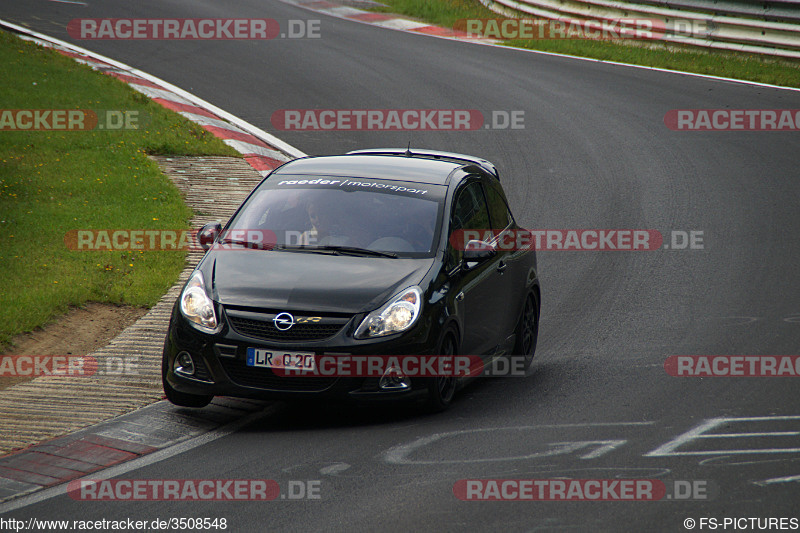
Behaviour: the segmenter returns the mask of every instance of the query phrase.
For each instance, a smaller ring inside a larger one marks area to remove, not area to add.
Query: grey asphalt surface
[[[669,355],[795,355],[800,353],[800,282],[797,273],[800,244],[794,233],[800,225],[799,139],[797,132],[675,132],[663,125],[664,114],[671,109],[723,108],[746,109],[800,108],[800,93],[410,35],[328,17],[272,0],[91,2],[86,6],[39,0],[0,1],[2,18],[85,47],[159,76],[266,130],[309,154],[333,154],[359,148],[407,145],[475,154],[496,163],[516,216],[523,226],[534,228],[627,228],[704,231],[704,250],[633,252],[539,252],[543,299],[541,329],[533,376],[484,380],[463,390],[448,413],[427,416],[409,407],[288,406],[227,437],[123,476],[130,479],[269,478],[287,489],[289,481],[321,480],[321,499],[256,503],[79,502],[62,495],[15,511],[8,516],[71,519],[227,517],[230,531],[371,530],[683,530],[685,517],[798,517],[799,481],[765,482],[770,479],[799,476],[800,444],[800,402],[796,378],[674,378],[662,366]],[[462,478],[648,478],[707,481],[716,495],[710,500],[643,502],[461,502],[453,496],[453,484]],[[75,41],[66,34],[67,21],[81,17],[175,18],[180,17],[270,17],[285,27],[287,19],[321,19],[321,39],[257,41]],[[524,130],[462,132],[277,132],[269,120],[277,109],[463,109],[524,111]],[[713,431],[718,434],[758,433],[762,435],[695,439],[676,450],[704,455],[647,455],[708,419],[731,418]],[[407,445],[436,434],[445,434],[415,448]]]

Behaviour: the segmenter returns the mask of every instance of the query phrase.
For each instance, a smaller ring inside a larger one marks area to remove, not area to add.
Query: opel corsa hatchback
[[[526,369],[535,354],[541,298],[534,250],[498,247],[499,238],[518,229],[493,164],[480,158],[443,152],[386,149],[357,151],[344,155],[296,159],[274,170],[251,193],[224,228],[218,223],[208,224],[197,235],[207,252],[192,274],[174,306],[163,353],[162,374],[166,396],[174,405],[205,407],[215,395],[281,399],[327,397],[362,399],[424,398],[435,411],[448,406],[462,380],[452,373],[408,376],[399,367],[382,368],[380,375],[318,371],[323,358],[335,361],[357,356],[453,356],[466,353],[488,364],[498,358],[518,355]],[[461,245],[457,243],[466,230],[481,237]]]

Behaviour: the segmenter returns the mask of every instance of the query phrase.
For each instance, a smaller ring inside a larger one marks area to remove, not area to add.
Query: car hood
[[[392,295],[409,286],[419,284],[434,262],[433,258],[418,259],[400,258],[359,257],[301,252],[250,250],[212,250],[210,250],[201,267],[205,278],[210,281],[213,299],[227,306],[241,306],[268,309],[346,313],[352,314],[374,310],[384,304]]]

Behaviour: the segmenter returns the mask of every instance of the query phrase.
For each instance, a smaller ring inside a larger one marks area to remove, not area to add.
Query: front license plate
[[[314,353],[287,352],[252,348],[248,348],[247,352],[246,365],[250,367],[291,370],[293,371],[314,372],[316,369]]]

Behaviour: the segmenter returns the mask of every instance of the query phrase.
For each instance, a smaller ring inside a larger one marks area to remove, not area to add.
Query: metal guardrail
[[[636,4],[643,4],[670,9],[709,14],[748,18],[755,20],[792,23],[800,23],[800,2],[793,0],[772,0],[768,2],[751,0],[636,0]]]
[[[761,54],[800,59],[800,1],[770,0],[763,2],[748,0],[640,0],[633,2],[610,0],[480,0],[485,6],[501,15],[513,18],[545,19],[587,21],[617,21],[621,19],[650,19],[663,29],[662,40],[701,47]]]

